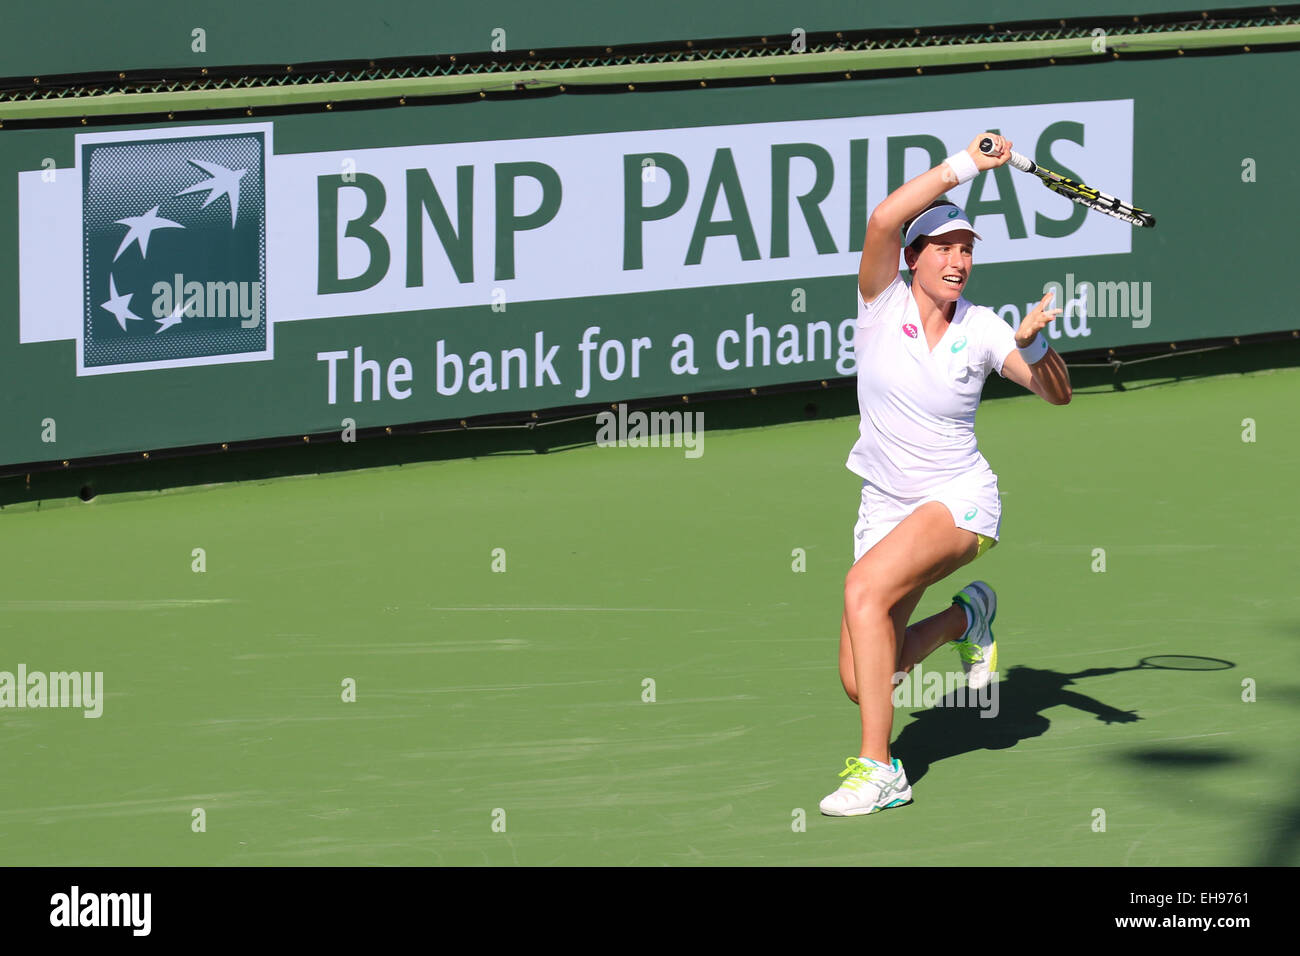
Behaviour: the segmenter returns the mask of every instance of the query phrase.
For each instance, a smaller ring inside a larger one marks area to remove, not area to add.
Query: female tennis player
[[[1009,160],[1012,142],[984,132],[965,150],[899,187],[876,207],[869,219],[858,278],[859,296],[855,342],[861,425],[846,466],[863,479],[853,566],[846,577],[839,657],[840,676],[847,694],[861,708],[861,754],[847,759],[841,787],[820,802],[824,815],[861,815],[911,802],[912,792],[901,763],[890,755],[895,672],[906,673],[943,643],[955,642],[971,689],[983,688],[996,668],[996,647],[991,628],[996,611],[996,594],[979,580],[962,589],[947,610],[908,627],[908,621],[927,588],[976,558],[997,542],[1001,514],[997,478],[977,447],[973,422],[986,376],[993,370],[1058,406],[1069,403],[1071,392],[1066,365],[1041,335],[1041,329],[1061,312],[1046,295],[1014,331],[993,310],[971,304],[961,295],[971,275],[975,233],[962,208],[936,200],[947,190]],[[912,284],[904,283],[898,267],[901,247]],[[986,156],[977,145],[985,137],[993,139],[995,152]]]

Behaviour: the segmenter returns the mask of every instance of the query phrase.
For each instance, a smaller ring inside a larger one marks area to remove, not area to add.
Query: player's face
[[[974,234],[967,229],[944,234],[928,241],[921,250],[912,269],[914,282],[920,282],[924,291],[934,300],[955,302],[962,294],[973,267],[973,252]]]

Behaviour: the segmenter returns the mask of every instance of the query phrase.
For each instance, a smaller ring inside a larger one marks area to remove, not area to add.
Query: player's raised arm
[[[961,182],[966,182],[980,171],[1002,165],[1010,159],[1012,143],[1000,136],[985,132],[976,137],[966,149],[949,158],[942,163],[902,185],[876,206],[869,219],[859,270],[859,288],[864,302],[870,302],[897,277],[901,241],[900,234],[904,224],[949,189]],[[987,137],[993,140],[994,152],[988,156],[979,149],[979,142]]]
[[[1016,349],[1006,356],[1002,369],[1002,375],[1030,390],[1052,404],[1063,405],[1070,403],[1072,391],[1067,367],[1062,357],[1047,344],[1041,333],[1042,329],[1061,314],[1061,308],[1047,308],[1054,294],[1049,292],[1025,318],[1015,334]]]

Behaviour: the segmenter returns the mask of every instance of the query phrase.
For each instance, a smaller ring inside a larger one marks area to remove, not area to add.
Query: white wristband
[[[1035,364],[1045,356],[1050,347],[1046,340],[1040,332],[1029,346],[1023,348],[1017,347],[1020,354],[1027,364],[1031,365]]]
[[[963,150],[948,157],[945,161],[951,170],[952,174],[956,176],[958,184],[964,184],[975,178],[979,170],[974,160],[967,151]]]

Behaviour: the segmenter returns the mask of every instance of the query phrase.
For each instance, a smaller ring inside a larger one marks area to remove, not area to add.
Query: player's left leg
[[[898,602],[890,609],[890,616],[894,627],[897,647],[904,648],[915,625],[909,626],[907,623],[924,593],[926,587],[922,586],[915,589]],[[859,704],[852,649],[846,616],[842,615],[839,655],[839,672],[844,688],[852,703]],[[927,626],[931,619],[927,619],[918,625]],[[901,663],[897,670],[902,670]]]
[[[911,673],[915,666],[944,644],[959,640],[966,633],[968,625],[967,616],[962,607],[955,603],[944,610],[908,627],[900,649],[896,670],[902,673]]]

